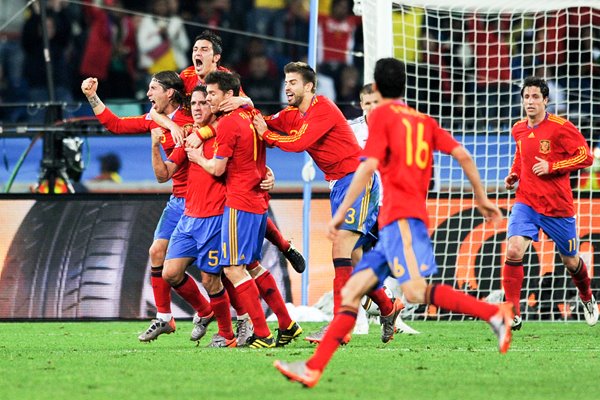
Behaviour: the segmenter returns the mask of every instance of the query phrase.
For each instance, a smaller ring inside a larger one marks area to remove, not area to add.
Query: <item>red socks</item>
[[[237,316],[245,315],[248,312],[242,302],[239,300],[237,292],[235,288],[229,279],[222,273],[221,278],[222,282],[227,292],[232,307],[235,309]]]
[[[381,316],[387,316],[391,314],[394,309],[392,299],[389,298],[383,288],[379,288],[368,293],[367,296],[373,300],[379,307]]]
[[[516,311],[516,315],[520,315],[520,297],[524,275],[523,260],[512,260],[506,259],[502,272],[503,278],[503,285],[506,301],[513,303]]]
[[[253,279],[248,279],[248,280],[240,284],[235,288],[238,295],[238,298],[245,306],[254,326],[254,331],[257,337],[268,337],[271,333],[267,325],[264,313],[260,303],[260,298],[258,289]]]
[[[485,302],[479,300],[474,297],[455,290],[447,285],[437,284],[428,286],[430,293],[430,304],[435,305],[447,310],[477,317],[488,322],[498,311],[498,306]]]
[[[343,341],[346,335],[351,332],[355,324],[358,310],[355,308],[345,306],[341,306],[339,312],[335,314],[333,321],[331,322],[325,335],[320,343],[317,347],[313,356],[308,360],[306,364],[308,368],[323,371],[337,349]]]
[[[352,273],[353,268],[352,263],[350,258],[333,258],[334,270],[335,274],[333,284],[333,299],[334,303],[333,312],[335,316],[340,308],[341,302],[341,290],[346,283],[349,279]]]
[[[207,317],[212,311],[210,304],[204,297],[199,290],[197,285],[193,279],[186,273],[181,283],[173,287],[178,294],[193,307],[200,317]]]
[[[162,277],[163,266],[159,266],[157,267],[151,267],[151,278],[150,276],[151,286],[153,291],[155,303],[158,312],[163,313],[171,313],[171,294],[170,296],[171,286]]]
[[[255,281],[261,296],[277,317],[280,330],[285,330],[291,325],[292,321],[284,301],[273,277],[267,269],[261,275],[255,278]]]
[[[267,221],[266,230],[265,234],[265,238],[279,249],[279,251],[283,253],[288,251],[290,247],[290,243],[285,239],[272,220],[268,216]]]
[[[586,265],[580,257],[578,269],[574,272],[569,271],[574,284],[578,288],[580,297],[583,302],[590,301],[592,296],[591,283]]]
[[[213,295],[209,295],[211,307],[215,314],[219,331],[218,332],[223,338],[230,340],[235,336],[232,328],[229,297],[227,291],[224,289]]]

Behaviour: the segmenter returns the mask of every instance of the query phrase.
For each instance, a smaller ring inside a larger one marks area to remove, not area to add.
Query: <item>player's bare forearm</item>
[[[159,113],[152,107],[149,114],[154,122],[160,126],[170,131],[173,139],[176,144],[182,144],[185,137],[183,129],[167,116]]]
[[[152,149],[152,165],[154,173],[158,183],[163,183],[167,181],[171,178],[172,174],[169,173],[169,169],[164,161],[163,161],[159,146],[153,144]]]
[[[101,114],[105,109],[106,107],[97,94],[98,82],[96,78],[88,78],[83,81],[81,85],[81,89],[83,93],[86,97],[95,115]]]

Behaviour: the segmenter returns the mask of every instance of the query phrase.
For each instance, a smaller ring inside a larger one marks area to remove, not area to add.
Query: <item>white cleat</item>
[[[599,311],[597,303],[595,298],[592,294],[591,300],[587,302],[582,302],[584,312],[584,316],[587,324],[590,326],[595,326],[598,321],[599,315]]]

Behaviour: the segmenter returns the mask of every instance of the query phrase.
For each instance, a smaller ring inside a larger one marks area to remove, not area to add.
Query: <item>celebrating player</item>
[[[196,310],[196,322],[211,317],[212,311],[210,305],[202,295],[193,279],[185,274],[175,281],[171,274],[163,268],[168,242],[184,210],[188,170],[187,167],[178,170],[173,176],[173,192],[164,210],[155,232],[154,239],[149,251],[151,264],[151,284],[157,309],[156,318],[152,320],[150,327],[137,338],[141,341],[152,341],[162,334],[174,332],[177,326],[171,312],[171,287]],[[147,94],[153,109],[170,116],[177,125],[192,125],[193,119],[181,109],[183,83],[177,74],[171,71],[164,71],[153,75]],[[146,114],[136,117],[120,118],[113,114],[104,104],[97,95],[98,82],[96,78],[87,78],[82,83],[81,87],[98,119],[109,131],[117,134],[130,133],[146,133],[159,126]],[[171,136],[166,134],[161,144],[166,154],[170,154],[176,145]],[[197,340],[206,333],[205,326],[197,323],[192,331],[191,340]]]
[[[408,301],[415,303],[433,304],[441,308],[472,315],[487,321],[498,338],[499,351],[503,353],[508,350],[511,339],[510,323],[514,315],[511,304],[494,305],[483,302],[443,284],[427,284],[425,278],[438,272],[427,227],[428,221],[426,206],[427,192],[432,170],[433,151],[438,150],[453,156],[460,164],[472,185],[478,209],[487,220],[501,220],[501,212],[488,198],[480,180],[476,166],[469,154],[449,133],[440,127],[434,119],[411,108],[401,100],[405,90],[406,73],[403,62],[392,58],[384,58],[376,63],[374,74],[375,82],[383,100],[371,114],[369,125],[369,135],[363,155],[364,159],[354,176],[346,195],[329,224],[330,237],[335,238],[346,217],[346,211],[358,197],[376,169],[380,170],[385,194],[379,216],[380,238],[375,248],[363,256],[343,290],[342,305],[314,354],[308,361],[292,362],[276,361],[274,365],[285,376],[308,387],[316,385],[324,369],[343,339],[354,326],[361,297],[374,287],[381,286],[386,277],[392,276],[397,279]]]
[[[579,292],[586,322],[591,326],[597,324],[599,312],[596,300],[591,291],[591,284],[587,268],[578,251],[579,247],[572,192],[569,180],[571,172],[588,167],[593,164],[593,157],[583,136],[570,121],[546,111],[549,98],[549,88],[545,80],[537,77],[527,77],[524,82],[521,91],[526,118],[516,123],[512,129],[512,134],[517,144],[513,163],[510,173],[505,179],[505,185],[508,190],[512,190],[517,182],[516,200],[511,210],[508,227],[508,240],[505,263],[503,270],[503,285],[507,301],[515,303],[517,312],[512,325],[513,330],[519,330],[523,324],[520,314],[520,295],[524,276],[523,257],[531,241],[538,241],[539,230],[542,229],[556,244],[561,258]]]
[[[293,62],[285,65],[285,89],[289,106],[275,115],[264,118],[258,114],[254,119],[254,125],[267,144],[291,152],[307,151],[325,174],[325,179],[329,181],[331,190],[330,199],[332,214],[335,213],[344,196],[359,163],[360,148],[348,123],[337,106],[324,96],[315,95],[316,85],[316,73],[307,63]],[[379,180],[375,174],[365,183],[362,193],[348,210],[342,230],[333,242],[332,256],[335,274],[333,284],[334,314],[338,311],[341,301],[341,289],[350,277],[352,271],[353,252],[359,252],[376,220],[379,200]],[[393,302],[381,288],[368,295],[378,304],[382,316],[391,316],[403,306],[399,300]],[[395,330],[389,319],[382,319],[382,342],[388,342],[392,337]],[[315,343],[319,342],[327,328],[325,325],[320,331],[307,335],[304,339]],[[349,336],[344,339],[345,344],[350,340]]]

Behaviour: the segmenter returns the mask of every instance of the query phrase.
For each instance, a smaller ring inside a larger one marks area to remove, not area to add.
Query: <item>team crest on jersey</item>
[[[547,154],[551,152],[551,147],[550,140],[540,140],[540,145],[539,152],[543,154]]]

